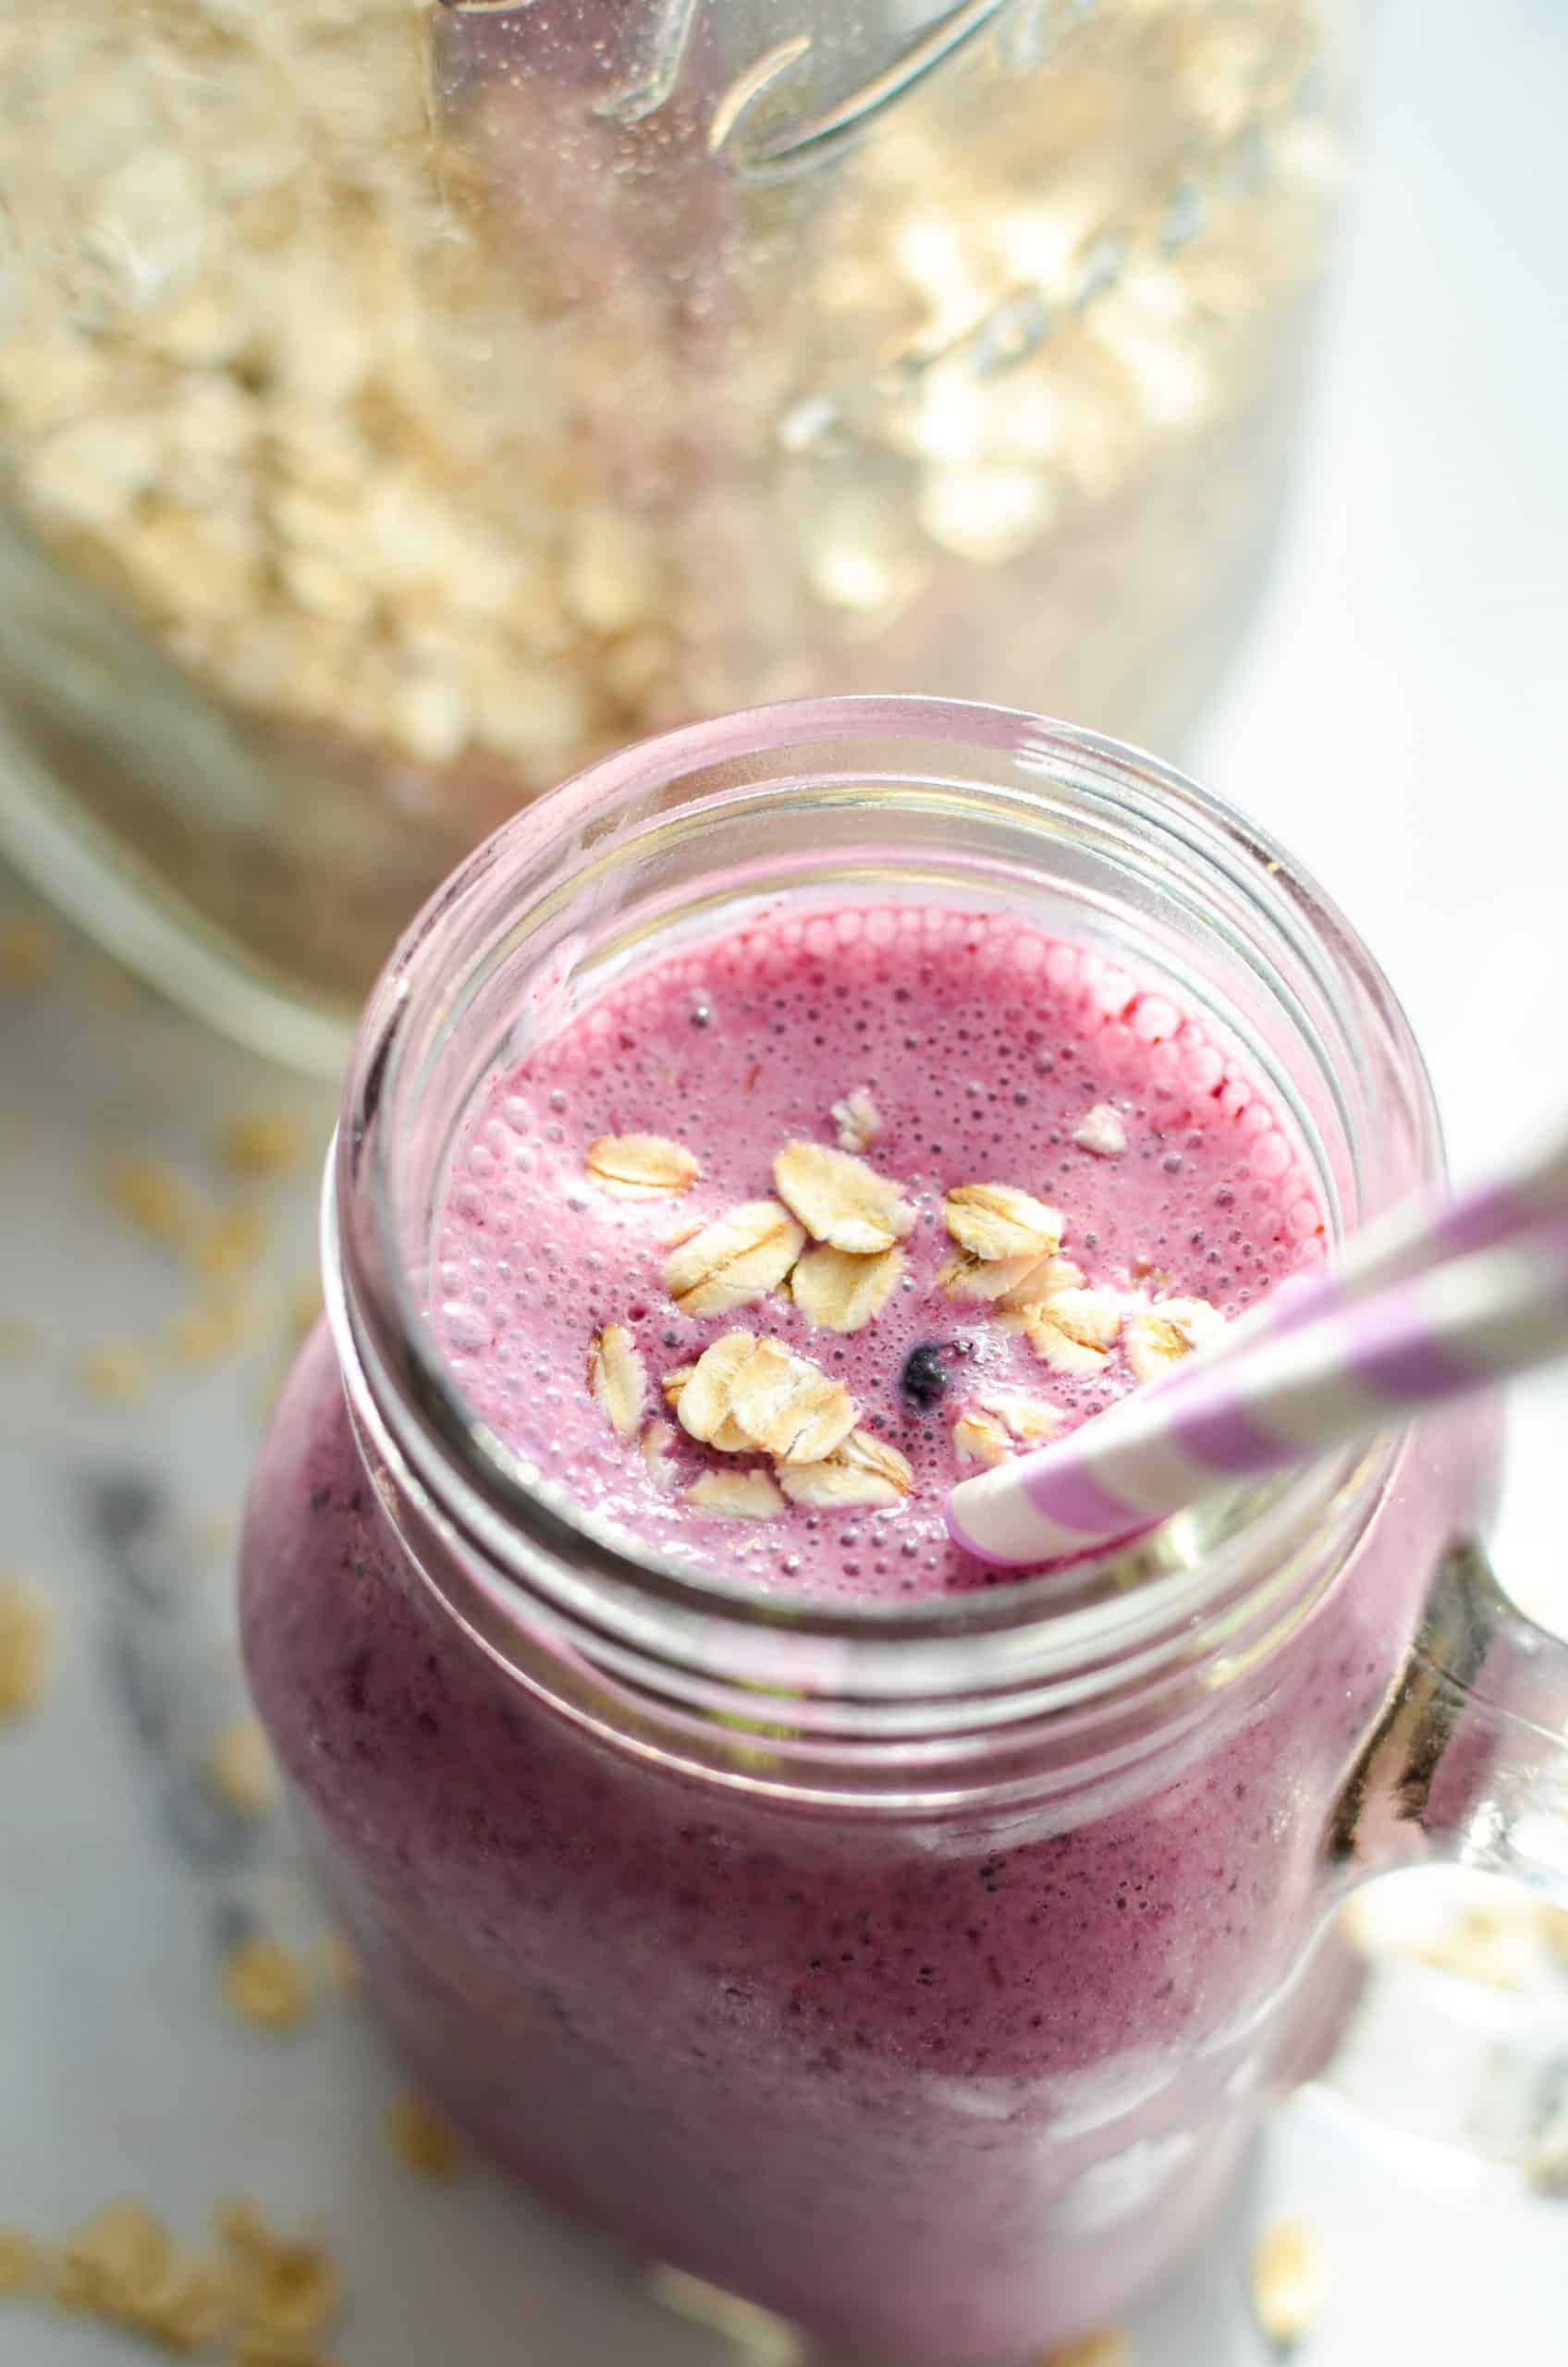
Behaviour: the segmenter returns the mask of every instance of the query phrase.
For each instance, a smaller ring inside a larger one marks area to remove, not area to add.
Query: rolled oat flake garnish
[[[845,1334],[859,1331],[884,1311],[904,1268],[904,1252],[896,1246],[870,1256],[856,1256],[827,1245],[807,1250],[794,1268],[790,1282],[790,1296],[813,1327]]]
[[[785,1495],[793,1502],[822,1509],[884,1508],[896,1505],[913,1491],[913,1470],[900,1452],[866,1430],[856,1429],[828,1457],[814,1462],[777,1467],[777,1477]]]
[[[1044,1258],[1060,1247],[1064,1221],[1060,1212],[1018,1187],[998,1183],[981,1183],[956,1187],[944,1196],[943,1210],[945,1227],[961,1250],[984,1262],[1022,1257]]]
[[[836,1128],[838,1144],[841,1150],[853,1154],[864,1152],[882,1132],[881,1117],[869,1089],[863,1085],[855,1088],[842,1099],[832,1104],[830,1114]]]
[[[640,1428],[648,1385],[646,1370],[632,1334],[622,1325],[609,1324],[595,1334],[588,1358],[588,1383],[591,1394],[617,1435],[626,1440],[635,1435]]]
[[[756,1448],[782,1462],[803,1464],[821,1460],[837,1449],[855,1425],[856,1408],[849,1392],[809,1361],[770,1340],[759,1341],[730,1380],[729,1415]]]
[[[915,1209],[901,1196],[899,1186],[855,1156],[812,1142],[797,1140],[786,1146],[774,1159],[774,1182],[780,1197],[815,1241],[853,1255],[874,1255],[890,1248],[913,1230]]]
[[[1024,1319],[1030,1343],[1049,1369],[1068,1375],[1091,1375],[1103,1369],[1122,1330],[1123,1313],[1120,1301],[1110,1293],[1090,1289],[1072,1289],[1056,1294],[1026,1313]]]
[[[778,1200],[760,1199],[740,1204],[673,1247],[663,1269],[663,1285],[680,1312],[695,1318],[721,1316],[758,1303],[783,1282],[804,1246],[805,1235],[801,1224]]]
[[[1090,1109],[1074,1131],[1073,1141],[1079,1147],[1098,1157],[1109,1159],[1121,1157],[1126,1151],[1128,1139],[1125,1123],[1120,1112],[1110,1103],[1100,1103]]]
[[[717,1469],[705,1473],[683,1491],[683,1500],[698,1510],[728,1518],[764,1521],[778,1517],[785,1510],[785,1501],[768,1473],[763,1470]]]
[[[1313,2331],[1327,2294],[1327,2270],[1321,2243],[1311,2225],[1298,2217],[1279,2219],[1264,2228],[1255,2245],[1251,2265],[1251,2289],[1254,2312],[1260,2329],[1270,2341],[1288,2350],[1295,2348]]]
[[[688,1191],[700,1176],[698,1159],[681,1143],[653,1133],[598,1137],[589,1147],[585,1165],[593,1181],[613,1196],[637,1200],[677,1196]]]

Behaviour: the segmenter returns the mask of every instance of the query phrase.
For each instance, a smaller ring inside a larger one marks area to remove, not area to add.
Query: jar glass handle
[[[1342,1788],[1328,1838],[1331,1894],[1339,1897],[1375,1877],[1415,1865],[1457,1865],[1521,1881],[1546,1900],[1568,1907],[1568,1644],[1533,1624],[1503,1593],[1479,1547],[1464,1542],[1446,1555],[1400,1684]],[[1314,2078],[1315,2091],[1394,2140],[1464,2152],[1511,2166],[1544,2193],[1568,2191],[1568,2020],[1553,1981],[1536,1998],[1435,1977],[1421,1962],[1382,1956],[1331,2058]]]
[[[1480,1548],[1468,1540],[1452,1546],[1443,1559],[1401,1683],[1341,1791],[1328,1838],[1330,1870],[1347,1884],[1412,1864],[1450,1861],[1515,1877],[1568,1906],[1568,1643],[1535,1625],[1504,1594]]]

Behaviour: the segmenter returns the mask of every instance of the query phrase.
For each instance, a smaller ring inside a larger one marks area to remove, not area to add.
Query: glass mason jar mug
[[[0,840],[130,958],[263,1045],[337,1070],[351,1014],[399,927],[462,854],[530,796],[631,738],[754,700],[842,689],[914,690],[1060,705],[1125,737],[1170,745],[1192,718],[1236,638],[1273,518],[1341,178],[1352,0],[159,0],[44,10],[0,0]]]
[[[328,1185],[328,1315],[290,1379],[256,1477],[243,1542],[243,1629],[252,1687],[372,1995],[434,2093],[532,2179],[639,2247],[851,2344],[925,2361],[977,2361],[1071,2335],[1107,2314],[1174,2256],[1210,2211],[1269,2092],[1298,2073],[1334,2017],[1310,1970],[1329,1910],[1371,1874],[1449,1855],[1568,1887],[1568,1653],[1515,1614],[1488,1580],[1476,1544],[1495,1482],[1496,1423],[1449,1408],[1369,1446],[1182,1516],[1134,1547],[1047,1578],[952,1597],[867,1604],[778,1598],[632,1555],[468,1415],[426,1323],[425,1281],[453,1128],[506,1049],[555,1030],[612,981],[768,900],[819,906],[865,895],[1018,912],[1172,987],[1234,1040],[1296,1131],[1338,1229],[1356,1225],[1441,1173],[1438,1131],[1421,1061],[1383,978],[1333,909],[1274,847],[1175,773],[1113,743],[1020,715],[917,700],[788,705],[682,730],[609,760],[516,820],[472,858],[402,942],[364,1017]]]

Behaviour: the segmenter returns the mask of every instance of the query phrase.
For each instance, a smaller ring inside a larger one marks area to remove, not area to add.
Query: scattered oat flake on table
[[[639,1430],[647,1392],[647,1373],[632,1334],[623,1326],[610,1323],[594,1335],[588,1358],[588,1384],[591,1395],[618,1436],[628,1440]]]
[[[341,2292],[337,2270],[325,2249],[317,2242],[279,2235],[254,2200],[241,2195],[220,2203],[214,2214],[215,2227],[232,2260],[239,2312],[247,2334],[279,2344],[313,2343],[326,2332],[341,2312]]]
[[[832,1104],[830,1114],[836,1129],[839,1148],[851,1154],[864,1152],[882,1133],[882,1120],[868,1087],[858,1086],[843,1098]]]
[[[0,2299],[38,2288],[43,2284],[47,2271],[48,2255],[35,2238],[20,2230],[0,2227]]]
[[[64,2240],[55,2270],[55,2300],[66,2311],[110,2312],[128,2291],[143,2291],[164,2275],[174,2242],[159,2215],[133,2198],[97,2210]]]
[[[170,2352],[188,2353],[202,2349],[231,2316],[231,2297],[226,2278],[209,2264],[177,2247],[164,2221],[138,2201],[129,2200],[109,2205],[68,2237],[61,2250],[55,2277],[55,2300],[59,2308],[122,2326]]]
[[[247,1204],[238,1204],[203,1221],[188,1245],[190,1260],[196,1271],[214,1281],[245,1274],[257,1265],[267,1243],[268,1221],[261,1209]]]
[[[1521,1990],[1535,1968],[1537,1931],[1532,1902],[1523,1897],[1496,1904],[1469,1906],[1455,1915],[1439,1933],[1408,1948],[1413,1959],[1462,1981],[1503,1991]]]
[[[172,1318],[168,1332],[168,1349],[175,1361],[187,1367],[202,1368],[238,1354],[256,1334],[257,1310],[254,1296],[240,1282],[224,1280],[206,1286],[199,1297]]]
[[[601,1136],[589,1146],[585,1163],[590,1177],[611,1196],[631,1199],[649,1199],[677,1196],[688,1191],[700,1176],[700,1163],[688,1147],[673,1139],[650,1133]]]
[[[234,2010],[256,2026],[276,2031],[298,2028],[309,2016],[311,2005],[309,1988],[303,1971],[291,1954],[277,1941],[257,1936],[242,1941],[225,1957],[221,1977],[224,1993]]]
[[[154,1239],[177,1245],[192,1238],[203,1217],[194,1186],[172,1163],[163,1159],[124,1153],[109,1159],[105,1180],[111,1202],[134,1226]]]
[[[1522,1892],[1500,1891],[1493,1899],[1463,1903],[1439,1895],[1437,1914],[1412,1919],[1403,1908],[1398,1889],[1385,1900],[1377,1884],[1354,1895],[1341,1911],[1341,1927],[1361,1953],[1373,1959],[1396,1959],[1426,1966],[1451,1978],[1506,1992],[1522,1990],[1538,1970],[1544,1918],[1554,1911],[1539,1906]]]
[[[22,913],[0,916],[0,987],[19,992],[37,988],[47,980],[54,967],[57,950],[57,936],[44,914]]]
[[[336,2367],[335,2356],[321,2349],[313,2339],[251,2332],[242,2335],[233,2356],[233,2367]]]
[[[187,2354],[202,2349],[230,2318],[230,2295],[225,2279],[201,2262],[178,2254],[154,2289],[129,2299],[124,2319],[138,2334],[177,2353]]]
[[[1052,2349],[1041,2357],[1037,2367],[1131,2367],[1133,2354],[1129,2339],[1120,2330],[1105,2329],[1095,2332]]]
[[[92,2307],[129,2288],[144,2287],[161,2275],[173,2250],[173,2240],[165,2223],[139,2199],[124,2198],[104,2207],[70,2232],[62,2244],[55,2281],[56,2298],[67,2308]]]
[[[287,1175],[299,1165],[308,1140],[307,1127],[296,1113],[277,1109],[258,1109],[236,1114],[221,1130],[216,1143],[219,1159],[234,1173],[245,1176]]]
[[[889,1248],[913,1231],[916,1211],[901,1196],[899,1185],[851,1154],[805,1140],[786,1144],[773,1162],[774,1182],[780,1197],[815,1240],[851,1254],[871,1256]]]
[[[1260,2329],[1271,2341],[1287,2348],[1299,2342],[1308,2334],[1319,2315],[1327,2289],[1326,2267],[1319,2240],[1306,2221],[1286,2217],[1271,2224],[1259,2234],[1253,2250],[1250,2277],[1253,2310]]]
[[[679,1309],[691,1317],[721,1316],[761,1301],[783,1281],[803,1248],[805,1236],[801,1225],[779,1202],[765,1198],[738,1205],[673,1248],[663,1268],[663,1285]]]
[[[649,2270],[646,2280],[649,2295],[665,2309],[707,2329],[729,2342],[752,2367],[803,2367],[809,2352],[806,2338],[790,2322],[718,2287],[671,2267],[657,2264]]]
[[[785,1511],[785,1501],[768,1474],[763,1471],[714,1470],[706,1473],[683,1491],[684,1500],[698,1510],[727,1517],[761,1521],[776,1518]]]
[[[967,1255],[985,1263],[1030,1257],[1039,1260],[1060,1248],[1064,1221],[1060,1212],[1017,1187],[993,1182],[958,1186],[944,1196],[943,1218],[949,1234]]]
[[[4,1574],[0,1576],[0,1726],[25,1714],[35,1706],[46,1684],[55,1646],[51,1607],[39,1586],[20,1575]]]
[[[206,1759],[206,1773],[211,1786],[220,1798],[239,1815],[253,1819],[264,1815],[278,1802],[279,1781],[276,1763],[258,1719],[249,1712],[238,1712],[217,1735]]]
[[[132,1404],[143,1398],[151,1389],[154,1376],[153,1361],[148,1353],[129,1343],[106,1343],[84,1355],[79,1368],[79,1380],[85,1392],[105,1404]]]
[[[1125,1124],[1121,1113],[1110,1103],[1100,1103],[1090,1110],[1074,1131],[1072,1139],[1077,1146],[1101,1158],[1116,1158],[1125,1153],[1128,1141]]]
[[[389,2132],[393,2148],[407,2166],[426,2177],[440,2179],[450,2176],[461,2156],[459,2141],[451,2128],[420,2096],[409,2094],[397,2101],[389,2117]]]
[[[801,1257],[790,1278],[790,1293],[812,1327],[847,1334],[860,1331],[884,1310],[903,1269],[904,1254],[897,1245],[872,1256],[854,1256],[831,1247],[818,1245]]]

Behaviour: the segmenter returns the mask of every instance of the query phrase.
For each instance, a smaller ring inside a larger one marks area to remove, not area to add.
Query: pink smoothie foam
[[[1322,1246],[1321,1205],[1280,1121],[1196,1021],[1097,954],[1049,939],[1011,917],[882,906],[814,917],[783,911],[637,975],[495,1081],[461,1137],[437,1249],[437,1322],[454,1375],[490,1427],[570,1497],[685,1564],[802,1594],[893,1597],[995,1582],[945,1535],[942,1499],[960,1471],[952,1426],[999,1390],[1043,1401],[1070,1430],[1134,1383],[1123,1342],[1090,1377],[1050,1370],[1023,1331],[937,1283],[955,1246],[942,1225],[943,1193],[970,1183],[998,1182],[1026,1190],[1065,1218],[1061,1253],[1127,1307],[1195,1296],[1231,1317]],[[673,1452],[651,1470],[636,1439],[619,1439],[585,1385],[591,1341],[609,1323],[625,1327],[649,1376],[655,1416],[660,1379],[739,1326],[780,1342],[848,1387],[865,1429],[896,1446],[913,1469],[913,1492],[895,1508],[827,1513],[792,1502],[766,1523],[695,1512],[683,1492],[704,1470],[762,1464],[713,1452],[675,1430]],[[878,1126],[862,1154],[915,1208],[900,1280],[882,1313],[851,1335],[813,1327],[782,1290],[736,1312],[692,1321],[677,1311],[662,1278],[670,1237],[774,1191],[772,1159],[789,1141],[839,1142],[833,1107],[867,1095]],[[630,1203],[595,1186],[585,1161],[596,1139],[644,1132],[677,1139],[700,1160],[700,1180],[680,1196]],[[1119,1117],[1125,1147],[1108,1155],[1075,1140],[1091,1110]]]

